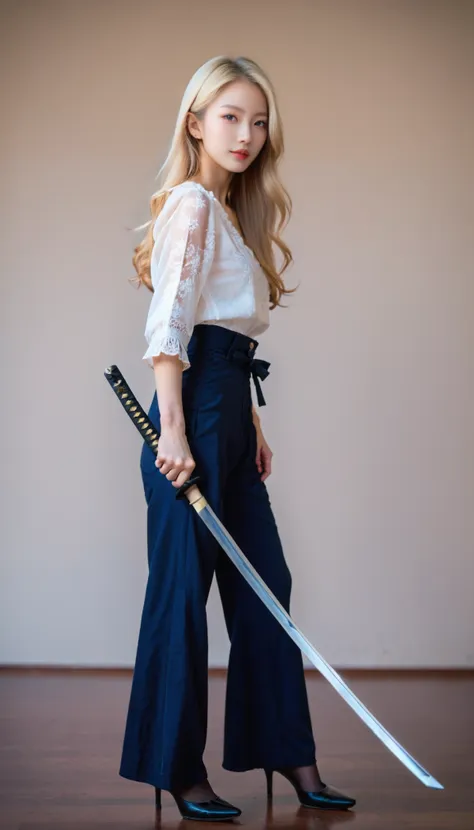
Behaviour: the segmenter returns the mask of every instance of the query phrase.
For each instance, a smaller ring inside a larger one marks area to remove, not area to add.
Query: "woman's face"
[[[226,170],[233,173],[242,173],[250,166],[260,152],[266,140],[268,131],[268,109],[265,95],[258,86],[242,78],[229,84],[208,107],[202,121],[193,121],[197,132],[190,128],[191,133],[202,140],[202,148],[212,160]],[[242,155],[238,155],[238,150],[242,151]]]

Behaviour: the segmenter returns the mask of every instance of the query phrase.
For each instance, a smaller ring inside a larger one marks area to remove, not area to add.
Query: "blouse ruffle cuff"
[[[172,334],[158,336],[151,340],[148,348],[142,358],[153,368],[153,362],[152,357],[157,356],[162,353],[169,355],[178,355],[182,363],[182,370],[184,371],[190,367],[190,363],[187,352],[185,348],[177,335]]]

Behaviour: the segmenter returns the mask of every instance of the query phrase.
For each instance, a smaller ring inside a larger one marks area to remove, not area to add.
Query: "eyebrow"
[[[231,108],[239,110],[241,112],[245,112],[245,110],[240,107],[236,105],[228,104],[224,104],[219,108]],[[259,116],[264,115],[262,116],[268,117],[268,113],[266,111],[264,112],[260,112],[255,114],[255,116]]]

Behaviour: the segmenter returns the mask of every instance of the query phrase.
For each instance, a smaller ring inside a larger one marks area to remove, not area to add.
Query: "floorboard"
[[[273,803],[267,804],[263,771],[232,773],[221,768],[225,682],[225,673],[215,672],[210,675],[209,730],[205,759],[214,790],[243,809],[241,818],[232,824],[243,827],[315,830],[349,824],[356,830],[474,830],[474,672],[377,672],[351,671],[341,673],[359,697],[406,749],[446,787],[443,791],[428,790],[393,757],[317,672],[308,672],[307,681],[320,771],[324,781],[357,798],[357,806],[348,813],[331,813],[300,808],[290,784],[276,775]],[[152,787],[124,780],[117,773],[131,676],[128,672],[23,671],[3,669],[0,673],[1,728],[0,765],[0,829],[7,830],[148,830],[155,827],[174,828],[185,826],[169,793],[163,793],[164,806],[159,821],[155,824]]]

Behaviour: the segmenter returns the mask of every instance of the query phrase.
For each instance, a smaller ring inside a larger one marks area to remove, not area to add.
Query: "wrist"
[[[160,420],[161,430],[166,429],[171,429],[175,431],[185,431],[185,421],[183,412],[171,410],[167,411],[160,411]]]
[[[255,426],[258,427],[260,426],[260,418],[254,406],[252,406],[252,418]]]

